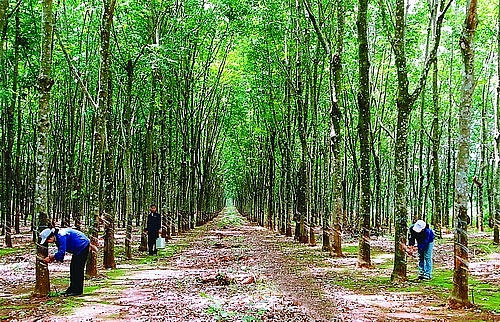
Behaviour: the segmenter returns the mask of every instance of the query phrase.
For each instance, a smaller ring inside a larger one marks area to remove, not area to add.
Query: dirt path
[[[38,307],[29,318],[18,320],[47,321],[160,321],[176,322],[199,321],[309,321],[313,322],[340,321],[473,321],[470,317],[479,318],[473,312],[448,310],[439,300],[425,294],[408,292],[398,293],[382,290],[367,291],[369,284],[359,285],[365,291],[355,293],[339,286],[332,280],[333,276],[349,279],[346,267],[355,274],[367,276],[374,273],[370,271],[356,271],[354,258],[330,259],[325,255],[322,266],[305,260],[301,256],[319,257],[318,246],[310,247],[296,244],[292,239],[277,235],[268,230],[249,223],[229,207],[228,212],[219,216],[212,222],[168,242],[184,248],[175,255],[168,258],[162,250],[157,257],[147,257],[148,264],[127,265],[120,261],[118,267],[126,272],[120,276],[86,281],[86,295],[74,298],[75,306],[68,314],[58,309],[56,316],[46,302],[42,310]],[[494,316],[486,319],[475,319],[474,321],[497,321]],[[64,298],[56,298],[64,303]]]
[[[311,276],[304,278],[304,272],[292,272],[294,265],[276,247],[276,237],[267,230],[244,221],[240,226],[225,227],[219,216],[204,229],[196,230],[183,237],[192,241],[188,248],[181,253],[165,260],[160,257],[150,265],[130,267],[130,273],[117,279],[113,286],[101,288],[91,295],[82,296],[86,299],[82,307],[75,310],[70,315],[56,317],[58,321],[108,321],[117,320],[140,321],[208,321],[222,320],[229,321],[329,321],[341,316],[322,294],[320,288],[312,281]]]

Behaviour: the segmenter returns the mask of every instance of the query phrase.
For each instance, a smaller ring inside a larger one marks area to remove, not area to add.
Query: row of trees
[[[499,51],[494,42],[500,39],[493,7],[477,8],[476,0],[463,3],[448,1],[408,2],[402,0],[369,2],[291,0],[287,1],[268,1],[266,6],[254,7],[257,14],[248,30],[250,47],[244,43],[245,59],[239,60],[247,72],[237,81],[239,90],[234,97],[234,136],[229,133],[228,140],[239,148],[237,167],[227,169],[226,175],[233,179],[237,206],[253,220],[292,237],[295,221],[295,239],[315,244],[313,227],[321,224],[323,229],[323,248],[335,256],[342,256],[341,234],[349,232],[359,236],[358,266],[370,267],[370,235],[394,231],[395,241],[393,280],[407,280],[405,245],[407,241],[408,223],[423,218],[432,225],[438,235],[451,229],[455,234],[455,274],[450,303],[457,306],[469,306],[467,281],[468,261],[467,227],[472,224],[482,231],[486,225],[494,230],[494,243],[499,244],[500,207],[497,170],[498,166],[498,120],[487,116],[498,115],[498,100],[494,94],[499,82],[495,68],[498,64]],[[477,27],[478,15],[486,21]]]
[[[341,236],[348,231],[359,236],[359,267],[370,267],[370,237],[375,233],[395,233],[394,280],[406,279],[406,256],[401,246],[406,243],[407,223],[420,217],[430,221],[438,234],[444,229],[454,228],[457,252],[455,284],[451,299],[458,305],[467,305],[467,227],[471,217],[480,230],[489,223],[498,244],[500,199],[497,155],[500,139],[487,134],[499,132],[496,119],[486,117],[498,108],[498,99],[493,94],[500,72],[493,69],[499,56],[492,40],[500,39],[494,21],[485,21],[475,35],[478,15],[487,20],[498,14],[487,6],[477,13],[475,0],[465,3],[446,1],[414,2],[396,1],[360,2],[295,0],[241,1],[154,0],[131,3],[112,0],[70,1],[53,4],[51,0],[12,3],[0,0],[1,128],[1,218],[7,244],[22,220],[30,221],[34,232],[52,223],[88,229],[95,243],[102,224],[105,230],[104,267],[114,267],[114,226],[127,227],[126,254],[130,257],[132,224],[140,225],[152,202],[164,213],[166,234],[181,232],[209,220],[224,204],[225,198],[233,198],[241,211],[260,224],[307,243],[315,243],[314,227],[321,224],[323,249],[335,256],[342,256]],[[47,294],[48,274],[40,262],[36,294]],[[92,256],[89,274],[96,274],[96,256]]]
[[[1,196],[2,232],[8,246],[12,246],[11,235],[19,232],[21,221],[31,222],[35,241],[40,230],[49,225],[74,226],[87,231],[97,245],[98,232],[104,228],[104,267],[116,267],[113,236],[115,226],[126,227],[126,256],[130,258],[132,225],[141,226],[151,204],[156,204],[165,217],[165,234],[173,234],[185,231],[207,221],[223,207],[225,201],[220,153],[223,140],[221,136],[225,115],[225,101],[231,92],[223,80],[223,72],[236,28],[228,10],[195,1],[138,1],[131,3],[112,0],[92,1],[67,1],[54,3],[50,0],[10,2],[6,0],[1,2],[0,18],[2,34],[0,47],[1,81]],[[37,282],[34,294],[44,296],[49,292],[48,267],[37,260]],[[94,252],[87,266],[89,275],[97,275],[97,257]],[[44,257],[48,250],[38,245],[39,257]],[[146,249],[146,239],[143,234],[140,247]]]

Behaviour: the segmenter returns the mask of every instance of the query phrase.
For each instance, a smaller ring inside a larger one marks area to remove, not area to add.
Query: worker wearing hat
[[[90,240],[80,231],[72,228],[48,228],[43,230],[40,234],[41,241],[40,244],[51,243],[55,243],[58,249],[58,251],[54,254],[50,255],[43,260],[47,264],[56,261],[63,262],[66,251],[67,252],[72,254],[70,266],[70,284],[68,289],[61,293],[70,296],[74,296],[83,294],[84,274],[84,270],[89,251]]]
[[[430,280],[432,277],[432,255],[434,243],[434,232],[430,229],[428,224],[422,220],[417,220],[414,224],[410,226],[409,231],[409,245],[412,251],[418,250],[419,264],[418,263],[419,271],[417,279],[420,280]],[[414,244],[417,243],[417,246]]]

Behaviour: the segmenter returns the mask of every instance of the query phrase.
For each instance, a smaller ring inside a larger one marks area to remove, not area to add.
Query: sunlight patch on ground
[[[472,275],[480,277],[486,281],[497,281],[500,277],[500,259],[498,260],[490,260],[486,262],[474,262],[469,264],[469,268]],[[490,257],[500,257],[500,254],[494,254]]]
[[[327,262],[332,265],[331,269],[336,270],[343,270],[347,267],[351,267],[355,268],[357,263],[357,258],[355,257],[344,257],[340,258],[331,258],[327,259]]]
[[[353,303],[357,303],[356,307],[361,311],[370,310],[374,311],[373,308],[378,306],[383,311],[385,316],[397,319],[402,319],[410,321],[418,321],[435,320],[435,315],[429,315],[429,312],[444,311],[444,308],[440,307],[424,306],[410,298],[407,293],[391,293],[385,294],[372,295],[352,294],[340,294],[343,299]]]
[[[101,298],[96,301],[86,300],[87,302],[84,306],[74,310],[72,312],[70,317],[58,317],[56,321],[78,322],[85,321],[103,321],[100,319],[95,319],[98,317],[104,317],[110,312],[119,312],[123,309],[121,306],[108,304],[102,304],[97,301],[101,301]]]
[[[181,278],[185,277],[188,273],[192,274],[197,271],[201,274],[204,270],[190,270],[182,269],[184,270],[170,269],[148,269],[150,270],[145,270],[132,275],[129,275],[125,277],[120,277],[117,279],[136,280],[160,280],[168,278]]]
[[[374,264],[382,264],[388,261],[392,261],[394,257],[394,254],[388,253],[382,253],[372,258],[373,265]]]

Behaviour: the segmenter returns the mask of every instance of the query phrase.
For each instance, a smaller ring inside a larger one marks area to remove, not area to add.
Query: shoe
[[[70,292],[72,293],[67,293],[64,295],[69,296],[77,296],[82,295],[82,293]]]
[[[409,281],[416,282],[420,282],[424,280],[424,276],[422,275],[418,275],[418,276],[412,279],[409,279]]]
[[[421,279],[424,281],[430,281],[431,279],[431,277],[422,277]]]

